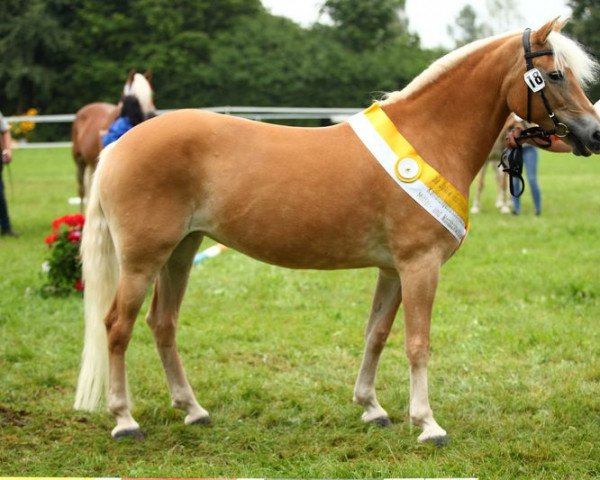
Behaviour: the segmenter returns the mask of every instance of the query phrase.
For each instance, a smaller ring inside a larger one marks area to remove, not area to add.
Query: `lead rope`
[[[529,139],[533,140],[536,146],[543,148],[551,147],[552,141],[549,133],[540,127],[532,127],[522,131],[520,135],[515,140],[517,147],[513,149],[505,149],[502,155],[499,166],[502,170],[508,174],[510,178],[509,187],[511,195],[515,197],[520,197],[523,193],[525,189],[525,183],[522,175],[523,169],[523,148],[522,143]]]

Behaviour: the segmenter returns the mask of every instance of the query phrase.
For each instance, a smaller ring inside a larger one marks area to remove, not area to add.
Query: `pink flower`
[[[77,243],[80,241],[81,237],[81,232],[78,230],[70,230],[68,234],[67,239],[73,243]]]

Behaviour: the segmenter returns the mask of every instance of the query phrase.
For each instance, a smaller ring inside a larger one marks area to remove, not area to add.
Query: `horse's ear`
[[[126,82],[126,84],[130,85],[133,81],[136,71],[136,70],[132,68],[132,69],[129,70]]]
[[[548,36],[552,31],[559,31],[566,22],[566,19],[561,21],[561,16],[557,16],[557,17],[550,21],[545,24],[534,32],[533,31],[531,40],[533,44],[541,45],[545,44]]]
[[[148,68],[144,74],[144,76],[149,83],[153,82],[152,81],[152,77],[153,73],[151,68]]]

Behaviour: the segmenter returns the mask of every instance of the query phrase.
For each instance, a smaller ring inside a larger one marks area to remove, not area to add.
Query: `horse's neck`
[[[486,54],[487,47],[474,52],[460,61],[436,80],[384,107],[403,135],[409,140],[424,159],[437,169],[466,196],[471,183],[488,156],[509,113],[502,81],[517,59],[505,49],[496,49]]]

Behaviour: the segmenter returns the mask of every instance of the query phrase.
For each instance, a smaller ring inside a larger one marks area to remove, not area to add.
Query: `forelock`
[[[568,67],[583,87],[587,86],[595,81],[600,69],[598,62],[584,50],[584,48],[575,41],[559,32],[553,31],[548,35],[547,42],[552,48],[554,52],[555,65],[557,69],[562,70]]]

